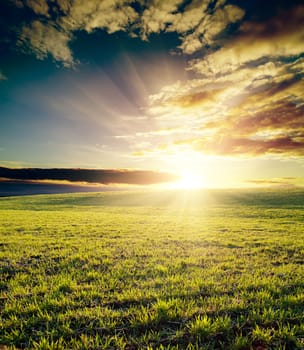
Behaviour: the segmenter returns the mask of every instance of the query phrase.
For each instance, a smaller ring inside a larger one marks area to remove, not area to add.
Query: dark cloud
[[[286,103],[278,103],[270,108],[271,109],[266,109],[252,115],[239,119],[234,122],[233,129],[235,133],[254,133],[259,131],[263,131],[279,129],[284,131],[290,133],[291,130],[298,131],[302,130],[304,134],[304,107],[298,107],[294,104],[290,102]]]
[[[281,61],[288,57],[291,59],[300,55],[303,53],[304,16],[304,5],[293,6],[291,1],[291,8],[278,13],[266,21],[244,21],[235,36],[226,42],[217,50],[204,57],[199,58],[191,63],[190,67],[197,72],[204,75],[213,76],[230,74],[236,70],[242,69],[248,65],[253,63],[257,66],[268,60],[273,61]],[[260,64],[256,63],[260,60]]]
[[[284,134],[290,135],[290,136],[304,133],[304,105],[297,106],[296,101],[292,102],[281,100],[268,104],[266,100],[264,105],[256,110],[250,111],[251,106],[250,100],[238,106],[231,112],[231,115],[224,120],[210,122],[205,125],[204,128],[214,128],[218,130],[218,134],[227,133],[235,135],[241,135],[246,136],[253,135],[259,132],[264,132],[266,137],[273,132],[281,131]]]
[[[272,13],[272,17],[265,21],[246,21],[240,28],[241,37],[252,38],[253,40],[262,39],[269,39],[279,37],[283,37],[287,34],[288,35],[295,32],[304,25],[304,5],[300,5],[292,6],[292,2],[288,5],[293,7],[283,9],[279,8],[276,14]]]
[[[193,140],[193,149],[207,153],[230,156],[237,155],[248,155],[255,156],[269,154],[275,154],[282,155],[282,154],[298,156],[304,156],[304,133],[300,136],[298,141],[288,136],[283,136],[266,139],[257,139],[242,137],[235,137],[226,133],[223,136],[217,135],[214,140]]]
[[[0,178],[15,180],[34,180],[38,181],[45,180],[50,180],[76,182],[93,183],[108,185],[113,184],[148,185],[176,181],[178,177],[172,174],[151,171],[135,170],[120,170],[104,169],[100,170],[94,169],[61,169],[55,168],[51,169],[29,168],[22,168],[16,169],[0,167]]]

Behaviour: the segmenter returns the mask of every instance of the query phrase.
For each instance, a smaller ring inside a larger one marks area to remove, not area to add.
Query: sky
[[[64,180],[71,181],[71,173],[77,168],[82,175],[85,169],[100,170],[99,177],[81,177],[82,183],[121,184],[149,184],[175,182],[182,187],[304,186],[304,1],[284,0],[137,0],[4,0],[0,4],[0,176],[3,181],[37,181],[58,180],[58,176],[42,170],[56,168],[67,174]],[[113,181],[104,180],[105,170],[113,174]],[[121,172],[126,175],[121,181]]]

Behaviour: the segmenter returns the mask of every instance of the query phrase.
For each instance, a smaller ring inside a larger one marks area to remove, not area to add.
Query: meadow
[[[0,349],[172,349],[256,349],[304,349],[304,190],[289,190],[273,191],[182,191],[152,192],[125,192],[26,196],[0,198],[0,311]]]

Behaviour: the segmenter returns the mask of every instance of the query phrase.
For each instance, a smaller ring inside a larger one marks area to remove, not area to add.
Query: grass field
[[[62,195],[48,195],[4,198],[0,199],[0,244],[1,292],[0,349],[242,349],[304,349],[304,190],[283,190],[279,192],[268,191],[252,192],[247,191],[149,192],[127,192]]]

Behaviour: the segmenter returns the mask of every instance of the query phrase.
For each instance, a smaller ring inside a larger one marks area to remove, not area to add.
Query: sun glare
[[[193,173],[187,172],[185,172],[181,174],[181,178],[178,182],[174,183],[173,187],[179,189],[195,189],[204,187],[203,179],[200,176]]]

